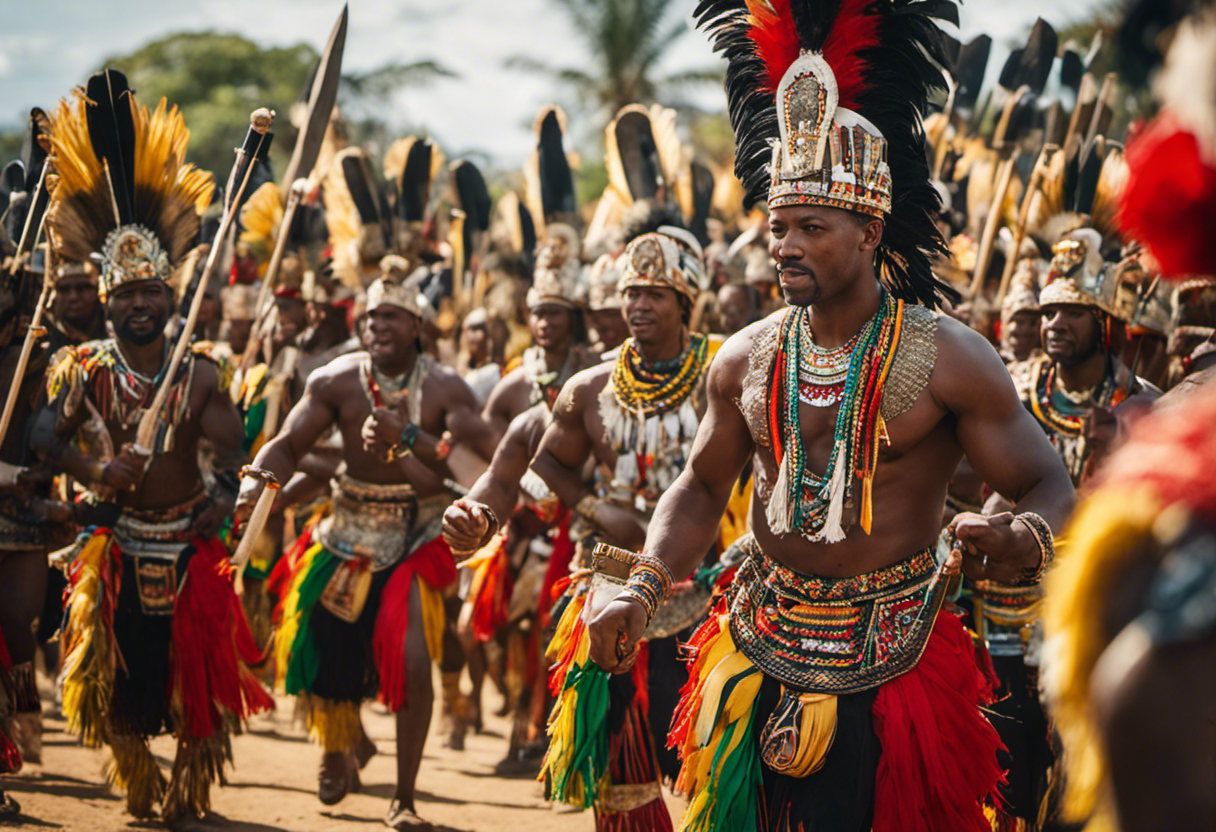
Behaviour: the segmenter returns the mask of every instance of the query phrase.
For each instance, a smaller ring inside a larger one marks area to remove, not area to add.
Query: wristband
[[[648,624],[654,617],[660,605],[670,594],[674,579],[667,565],[658,558],[643,554],[636,557],[622,595],[638,601],[646,611]]]
[[[1040,515],[1032,512],[1025,512],[1015,516],[1014,520],[1021,520],[1031,533],[1038,546],[1040,554],[1040,561],[1034,569],[1027,568],[1023,569],[1021,578],[1018,583],[1022,585],[1031,585],[1039,583],[1054,559],[1055,554],[1053,534],[1049,525]]]
[[[388,461],[392,461],[399,458],[406,456],[412,453],[414,443],[420,431],[419,425],[412,423],[408,423],[402,430],[396,445],[389,449],[388,456]]]

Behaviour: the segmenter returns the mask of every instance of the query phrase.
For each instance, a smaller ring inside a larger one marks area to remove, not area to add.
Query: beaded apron
[[[406,546],[418,516],[418,503],[412,488],[409,484],[373,484],[359,481],[344,474],[334,480],[332,513],[318,524],[318,541],[334,554],[345,560],[358,558],[370,561],[375,572],[391,566],[407,553]]]
[[[838,694],[855,693],[881,684],[913,668],[924,650],[949,583],[941,580],[932,548],[885,568],[849,578],[830,578],[801,574],[785,567],[765,555],[750,534],[739,541],[747,556],[731,586],[730,611],[731,634],[739,649],[756,667],[789,687],[806,692]]]

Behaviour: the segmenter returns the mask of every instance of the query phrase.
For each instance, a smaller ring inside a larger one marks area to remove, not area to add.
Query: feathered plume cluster
[[[946,87],[940,67],[946,63],[938,20],[957,23],[957,7],[952,0],[701,0],[694,13],[698,26],[711,35],[715,49],[727,58],[726,88],[729,112],[736,137],[735,173],[745,186],[745,207],[765,198],[770,184],[771,143],[780,138],[775,93],[782,76],[802,51],[821,52],[836,78],[839,106],[855,111],[874,124],[886,139],[892,180],[892,203],[877,261],[885,283],[896,296],[933,307],[942,298],[958,300],[954,290],[935,278],[930,269],[931,258],[946,251],[934,219],[941,203],[930,183],[922,118],[930,89]]]
[[[147,228],[159,239],[173,266],[179,263],[197,239],[201,213],[210,202],[214,186],[212,176],[184,162],[189,135],[177,107],[168,108],[163,98],[153,112],[137,104],[123,74],[110,69],[95,75],[75,101],[61,101],[55,116],[52,143],[57,182],[46,222],[56,250],[68,260],[83,261],[101,250],[108,234],[119,226],[137,224]]]

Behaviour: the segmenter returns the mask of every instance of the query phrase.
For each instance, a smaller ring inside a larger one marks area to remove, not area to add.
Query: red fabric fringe
[[[506,625],[514,580],[511,574],[505,538],[501,540],[492,561],[483,572],[481,581],[476,581],[470,599],[473,611],[470,624],[474,635],[479,642],[488,642],[494,638],[498,630]]]
[[[373,653],[380,677],[380,699],[391,711],[398,711],[406,705],[406,689],[405,646],[409,623],[409,603],[411,586],[415,575],[435,589],[442,589],[456,580],[457,572],[453,556],[447,544],[440,537],[420,547],[397,566],[383,589],[373,635]]]
[[[0,773],[9,773],[18,771],[22,766],[22,761],[19,751],[3,730],[4,719],[0,717]],[[12,668],[12,662],[1,630],[0,632],[0,672],[10,672]]]
[[[310,522],[305,526],[292,545],[274,566],[268,578],[266,587],[269,594],[280,599],[275,609],[273,619],[276,624],[280,621],[282,600],[286,598],[293,574],[304,555],[313,544],[313,535],[316,523]]]
[[[609,781],[614,785],[654,783],[660,779],[648,715],[649,711],[648,666],[648,646],[644,641],[639,647],[639,653],[631,671],[634,692],[620,730],[611,736],[609,742]],[[602,832],[672,832],[671,817],[661,796],[652,801],[627,812],[597,813],[597,828]]]
[[[1216,274],[1216,236],[1211,233],[1212,216],[1216,216],[1216,170],[1200,157],[1198,139],[1167,112],[1159,117],[1127,148],[1126,157],[1130,172],[1121,200],[1119,224],[1126,235],[1143,241],[1160,264],[1164,276],[1179,279],[1192,274]]]
[[[873,709],[874,727],[882,748],[876,780],[873,832],[922,832],[927,829],[957,832],[990,832],[991,826],[984,813],[983,804],[999,805],[998,785],[1005,778],[995,756],[1003,746],[996,731],[978,709],[985,701],[986,682],[976,664],[973,646],[958,618],[946,610],[940,611],[922,657],[914,669],[880,686]]]
[[[231,566],[227,549],[215,538],[195,537],[190,541],[197,551],[190,560],[176,601],[172,623],[172,652],[170,666],[171,698],[180,698],[184,713],[183,733],[190,738],[205,739],[222,727],[221,707],[243,720],[254,713],[273,708],[273,700],[246,666],[261,660],[239,599],[233,590]]]
[[[554,602],[561,592],[554,592],[557,583],[569,575],[569,567],[575,553],[576,547],[569,530],[569,512],[563,512],[558,525],[558,532],[542,584],[538,605],[538,618],[539,626],[543,630],[549,626],[551,610]]]
[[[680,691],[680,696],[667,737],[667,748],[683,749],[688,732],[692,729],[692,714],[700,703],[701,695],[700,687],[707,673],[696,673],[693,667],[701,651],[721,633],[721,613],[726,609],[726,599],[724,595],[718,595],[706,621],[694,631],[689,641],[681,647],[684,659],[689,667],[688,677]]]

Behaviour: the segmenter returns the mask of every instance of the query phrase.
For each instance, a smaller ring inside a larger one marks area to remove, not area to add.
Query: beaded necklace
[[[708,340],[703,334],[695,333],[690,336],[690,346],[680,358],[647,366],[632,337],[622,345],[612,376],[612,387],[616,398],[621,407],[642,417],[665,413],[677,408],[687,399],[702,374],[708,356]]]
[[[871,318],[869,322],[843,345],[833,348],[823,348],[814,342],[809,325],[801,327],[800,333],[802,354],[799,370],[799,397],[802,402],[815,407],[829,407],[838,403],[843,393],[848,374],[851,356],[858,342],[867,335],[876,318]]]
[[[1084,417],[1092,409],[1068,396],[1058,382],[1055,364],[1045,359],[1039,366],[1034,381],[1034,391],[1030,398],[1032,412],[1040,422],[1058,433],[1072,437],[1080,436],[1084,429]],[[1126,396],[1126,392],[1119,389],[1115,382],[1115,375],[1109,368],[1101,382],[1086,395],[1084,401],[1092,402],[1092,407],[1112,407],[1120,403]]]
[[[611,379],[599,396],[599,410],[608,443],[617,454],[612,486],[639,496],[647,503],[654,501],[673,483],[685,466],[699,422],[692,396],[708,362],[708,339],[700,334],[692,334],[688,348],[677,359],[646,365],[631,338],[622,345]]]
[[[781,321],[776,352],[769,378],[768,421],[779,472],[766,513],[771,529],[779,535],[795,531],[814,542],[837,542],[845,538],[844,509],[854,505],[855,477],[861,482],[859,525],[869,534],[872,522],[872,487],[879,445],[886,435],[880,409],[885,382],[899,344],[905,304],[883,291],[878,312],[849,343],[834,351],[833,361],[848,361],[839,400],[832,455],[822,478],[809,470],[802,440],[799,409],[805,365],[804,350],[810,343],[806,308],[792,307]],[[821,377],[834,378],[838,371],[826,372]]]
[[[360,365],[360,374],[364,380],[365,390],[369,403],[373,409],[380,407],[394,407],[400,399],[403,392],[408,396],[407,405],[410,421],[417,424],[421,417],[421,387],[430,367],[431,357],[421,352],[416,358],[414,365],[410,371],[398,379],[387,376],[377,369],[368,355]]]

